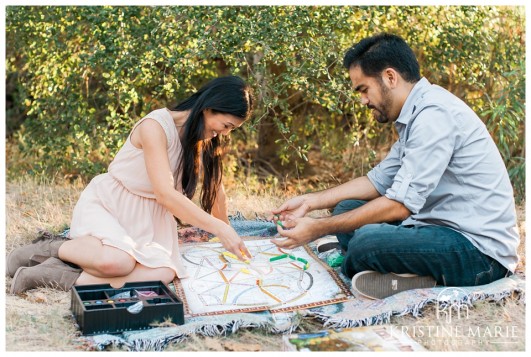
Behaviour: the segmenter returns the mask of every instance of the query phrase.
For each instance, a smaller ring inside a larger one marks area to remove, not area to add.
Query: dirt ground
[[[19,296],[8,295],[11,278],[5,277],[5,348],[6,352],[25,351],[83,351],[91,348],[78,339],[79,334],[70,311],[70,293],[44,288],[35,289]],[[29,180],[6,183],[6,240],[4,256],[14,248],[31,241],[39,229],[57,232],[68,224],[72,209],[82,188],[83,184],[60,185]],[[525,301],[516,295],[497,303],[481,302],[475,304],[468,318],[460,328],[474,328],[481,332],[471,338],[439,335],[435,338],[417,335],[413,338],[430,351],[525,351],[526,321]],[[260,329],[241,329],[234,334],[218,337],[193,336],[183,342],[170,344],[165,351],[282,351],[282,335],[272,334]],[[242,187],[229,193],[231,210],[241,212],[247,217],[261,216],[280,203],[279,195],[274,192],[265,192],[259,197]],[[398,328],[419,331],[427,327],[436,328],[443,323],[436,318],[434,306],[427,306],[422,311],[422,316],[416,318],[409,315],[392,317],[390,323]],[[522,240],[519,250],[521,260],[516,273],[525,278],[525,206],[521,204],[518,208],[519,222]],[[312,332],[323,329],[323,324],[315,320],[304,320],[296,332]],[[497,331],[498,335],[496,339],[491,338]]]

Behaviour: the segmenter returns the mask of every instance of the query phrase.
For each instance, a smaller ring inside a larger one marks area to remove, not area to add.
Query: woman
[[[42,285],[54,285],[67,291],[73,285],[107,283],[120,288],[125,282],[159,280],[168,283],[176,276],[180,278],[187,276],[179,254],[176,218],[209,232],[218,237],[225,248],[242,260],[251,256],[243,241],[229,224],[224,188],[222,184],[221,137],[240,127],[251,114],[253,106],[251,90],[240,77],[233,76],[214,79],[170,111],[164,108],[153,111],[136,123],[125,143],[109,166],[108,172],[94,178],[82,193],[74,209],[70,230],[70,239],[61,240],[45,239],[33,244],[16,249],[8,258],[8,272],[15,271],[11,289],[13,295]],[[201,173],[202,185],[200,200],[203,210],[192,202]],[[76,264],[79,269],[64,262]]]

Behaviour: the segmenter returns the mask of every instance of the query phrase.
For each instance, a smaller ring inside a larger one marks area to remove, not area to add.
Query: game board
[[[240,261],[222,247],[221,243],[205,243],[185,244],[181,245],[181,252],[189,277],[181,280],[176,279],[175,284],[177,294],[184,302],[186,314],[192,316],[210,315],[267,310],[274,312],[290,311],[343,302],[351,298],[351,293],[334,271],[320,261],[310,249],[301,246],[292,250],[280,249],[268,239],[249,237],[245,237],[246,244],[253,257],[246,262]]]

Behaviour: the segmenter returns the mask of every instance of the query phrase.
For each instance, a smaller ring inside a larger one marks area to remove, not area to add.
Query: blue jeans
[[[371,270],[383,273],[408,273],[424,276],[431,276],[436,279],[438,285],[451,286],[473,286],[486,284],[504,277],[510,274],[507,269],[495,260],[479,251],[464,235],[447,227],[431,225],[427,226],[404,226],[399,222],[378,224],[368,224],[350,232],[336,234],[344,254],[344,258],[342,266],[342,272],[349,277],[366,270]],[[339,203],[333,211],[333,216],[355,209],[367,202],[358,200],[346,200]]]

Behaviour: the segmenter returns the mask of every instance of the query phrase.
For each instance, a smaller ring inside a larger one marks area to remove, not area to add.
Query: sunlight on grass
[[[74,351],[89,348],[75,339],[79,334],[69,310],[70,306],[70,297],[69,293],[43,288],[33,292],[29,292],[19,297],[7,295],[6,302],[6,350],[11,351]],[[30,242],[41,229],[58,232],[69,226],[73,208],[85,184],[80,181],[69,182],[62,180],[41,180],[27,177],[6,181],[6,253],[19,246]],[[439,351],[483,350],[487,351],[508,350],[523,350],[525,346],[525,304],[516,297],[511,297],[500,303],[479,303],[474,307],[472,317],[465,323],[484,327],[495,326],[514,326],[522,337],[515,343],[501,345],[489,344],[478,346],[452,343],[450,338],[440,338],[425,346],[430,350]],[[226,188],[229,201],[229,214],[242,213],[247,219],[266,218],[272,208],[277,207],[286,199],[296,194],[297,183],[291,185],[286,192],[287,184],[281,185],[273,181],[259,187],[257,180],[253,186],[233,179]],[[251,350],[268,351],[282,351],[282,335],[269,333],[263,329],[241,329],[229,335],[220,337],[210,337],[192,336],[187,340],[170,344],[165,350],[169,351],[227,351],[246,346]],[[399,326],[437,325],[433,307],[428,306],[423,312],[423,316],[418,318],[407,316],[391,318],[391,324]],[[525,205],[517,207],[522,240],[519,250],[521,261],[517,269],[520,275],[525,275]],[[318,320],[304,319],[298,328],[298,332],[312,332],[325,328]],[[11,278],[6,278],[6,290],[10,285]],[[323,211],[317,215],[325,215],[329,212]],[[109,350],[119,350],[116,346]]]

